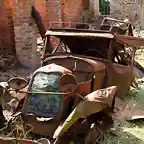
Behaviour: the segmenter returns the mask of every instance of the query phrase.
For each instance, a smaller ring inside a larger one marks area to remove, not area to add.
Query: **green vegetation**
[[[111,132],[106,134],[103,142],[100,143],[103,144],[144,144],[144,123],[139,120],[138,124],[135,122],[128,122],[124,121],[119,127],[114,130],[114,132]],[[140,122],[142,126],[139,126]]]
[[[100,10],[101,15],[109,15],[110,13],[110,4],[109,0],[99,0]]]

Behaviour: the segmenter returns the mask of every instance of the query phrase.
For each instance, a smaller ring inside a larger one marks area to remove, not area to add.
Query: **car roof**
[[[106,38],[113,39],[114,37],[114,35],[108,31],[100,30],[84,30],[80,29],[82,30],[76,29],[49,29],[48,31],[47,29],[46,36],[50,35],[49,36],[63,37],[66,36],[75,37],[79,37],[94,38],[100,37],[102,38]]]
[[[122,44],[123,44],[134,47],[137,46],[144,46],[144,38],[131,36],[115,34],[110,33],[109,31],[101,30],[86,30],[70,29],[49,29],[48,31],[47,29],[46,36],[55,36],[60,38],[69,37],[90,38],[101,38],[114,39],[118,42]]]
[[[40,72],[46,72],[46,73],[50,72],[54,72],[67,73],[71,73],[71,71],[59,65],[57,65],[53,63],[42,67],[41,67],[34,72],[34,74]]]

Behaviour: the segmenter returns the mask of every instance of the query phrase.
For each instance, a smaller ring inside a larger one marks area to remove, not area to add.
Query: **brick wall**
[[[31,6],[34,5],[34,0],[19,0],[21,1],[15,0],[11,0],[11,4],[13,12],[14,29],[15,37],[15,45],[16,51],[18,58],[22,64],[28,67],[30,67],[34,64],[33,57],[35,53],[35,51],[32,51],[32,44],[35,39],[36,42],[36,38],[37,30],[35,24],[31,16]]]
[[[84,5],[83,4],[83,0],[62,0],[63,5],[62,6],[62,17],[63,21],[68,22],[82,22],[83,18],[83,9]]]
[[[0,41],[0,46],[3,41],[4,41],[12,47],[14,47],[14,42],[15,44],[15,48],[18,58],[22,64],[28,67],[39,66],[39,54],[37,51],[36,44],[36,40],[39,35],[38,29],[37,28],[35,22],[31,16],[31,6],[35,6],[38,11],[39,11],[45,25],[46,29],[48,29],[51,21],[66,21],[64,22],[71,21],[82,21],[83,13],[83,0],[9,0],[4,2],[8,1],[8,9],[7,7],[3,7],[1,8],[0,19],[5,23],[0,23],[0,31],[6,31],[0,33],[0,38],[4,38],[6,40]],[[14,50],[12,49],[7,46],[8,51],[9,50]],[[2,20],[5,19],[5,21]],[[11,11],[8,10],[10,9]]]
[[[46,6],[46,0],[35,0],[34,3],[34,5],[38,11],[39,11],[44,22],[47,22],[48,17],[46,11],[47,11]]]
[[[62,20],[61,15],[61,0],[40,0],[42,1],[35,0],[35,6],[38,11],[39,11],[45,25],[46,29],[48,29],[50,25],[50,22],[55,21],[60,21]]]
[[[10,54],[14,54],[15,56],[15,44],[14,37],[13,22],[11,10],[6,4],[2,3],[0,5],[0,56],[6,56]]]

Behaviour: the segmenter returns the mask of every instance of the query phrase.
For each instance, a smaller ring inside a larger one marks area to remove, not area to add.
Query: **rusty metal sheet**
[[[71,71],[61,66],[57,65],[53,63],[42,67],[41,67],[34,72],[34,74],[38,72],[54,72],[58,71],[62,73],[71,73]]]
[[[136,46],[144,46],[144,38],[130,36],[120,35],[115,35],[115,38],[117,42],[131,46],[135,47]]]
[[[133,67],[120,65],[118,64],[111,64],[113,65],[108,65],[107,68],[108,78],[107,83],[107,87],[110,86],[114,85],[117,86],[118,90],[117,88],[116,96],[119,96],[117,97],[127,94],[129,90],[134,78],[133,71]]]
[[[77,93],[83,96],[84,96],[88,95],[91,91],[91,86],[92,80],[88,80],[90,81],[84,82],[79,83],[77,87],[76,92]]]
[[[114,35],[110,33],[99,33],[85,32],[72,32],[60,31],[56,30],[58,31],[54,31],[48,30],[46,33],[46,35],[55,36],[69,36],[76,37],[74,36],[81,37],[100,37],[112,39],[114,38]]]
[[[41,144],[39,142],[28,140],[21,139],[9,138],[0,138],[0,144],[17,144],[15,143],[24,144]]]
[[[128,102],[126,102],[120,99],[121,98],[116,98],[115,101],[115,111],[117,115],[120,119],[129,120],[144,119],[144,112],[143,108],[140,107],[138,103],[137,103],[133,100],[132,100]]]
[[[14,77],[12,78],[7,82],[10,87],[16,90],[18,90],[22,89],[28,85],[28,81],[26,79],[18,77]]]
[[[92,114],[100,112],[102,110],[107,107],[112,107],[112,105],[116,90],[117,90],[117,88],[116,86],[112,86],[107,88],[98,90],[94,92],[93,92],[86,96],[86,99],[79,103],[78,105],[72,112],[66,120],[62,126],[61,129],[56,130],[54,135],[53,137],[55,138],[60,136],[65,132],[80,118],[85,118],[91,115]]]
[[[131,101],[131,102],[128,103],[123,112],[123,115],[126,120],[131,120],[140,119],[144,119],[144,110],[137,106],[139,105],[135,104]]]

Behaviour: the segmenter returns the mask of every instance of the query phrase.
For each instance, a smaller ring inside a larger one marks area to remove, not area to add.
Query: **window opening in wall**
[[[110,15],[110,0],[99,0],[99,11],[101,15]]]

